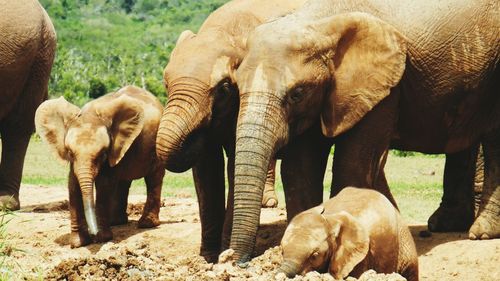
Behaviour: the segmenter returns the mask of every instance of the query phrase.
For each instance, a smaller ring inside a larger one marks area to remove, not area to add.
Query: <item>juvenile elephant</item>
[[[159,213],[162,181],[165,171],[155,154],[155,142],[157,129],[162,112],[162,105],[151,93],[133,86],[127,86],[115,92],[105,95],[88,103],[81,109],[67,101],[62,97],[42,103],[36,112],[35,121],[38,134],[57,154],[62,159],[71,163],[68,178],[69,198],[71,221],[71,247],[79,247],[91,243],[91,235],[95,235],[98,242],[109,241],[112,237],[110,225],[127,223],[127,197],[132,180],[144,177],[147,188],[147,200],[141,217],[138,224],[139,227],[151,227],[159,225]],[[94,183],[96,188],[96,199],[94,204]]]
[[[497,93],[500,86],[500,72],[498,68],[500,53],[499,1],[440,1],[436,2],[416,1],[379,1],[375,0],[341,1],[314,0],[306,3],[294,13],[258,27],[248,39],[248,52],[235,74],[240,93],[240,107],[237,125],[235,155],[235,206],[231,245],[240,261],[248,260],[254,246],[259,217],[258,207],[269,161],[281,147],[286,150],[281,167],[285,190],[292,185],[296,197],[308,197],[312,192],[301,188],[317,188],[314,183],[322,182],[320,146],[310,145],[310,139],[324,136],[334,138],[336,146],[333,170],[333,195],[346,186],[363,186],[375,188],[391,199],[383,169],[390,143],[399,148],[427,153],[439,153],[471,155],[468,151],[481,140],[484,148],[485,164],[485,181],[481,211],[469,231],[470,238],[488,239],[500,236],[499,213],[500,187],[500,97]],[[449,174],[458,178],[463,175]]]
[[[164,82],[168,91],[169,98],[159,127],[157,141],[157,154],[169,171],[181,172],[191,168],[198,197],[202,234],[201,255],[211,262],[216,261],[221,248],[227,248],[232,218],[235,127],[238,108],[238,89],[234,79],[233,73],[246,53],[245,45],[246,37],[258,25],[271,18],[277,17],[290,12],[301,5],[305,0],[286,1],[282,0],[273,1],[259,0],[235,0],[229,2],[211,14],[203,24],[197,35],[188,30],[181,34],[171,55],[170,60],[164,71]],[[274,162],[269,165],[265,195],[258,206],[274,206],[278,203],[274,190]],[[228,157],[227,172],[229,180],[229,188],[227,212],[225,206],[224,162],[223,149]],[[226,235],[222,238],[223,227]]]
[[[318,206],[303,212],[292,219],[285,232],[281,242],[284,262],[279,269],[289,277],[293,277],[297,274],[304,274],[310,271],[327,271],[336,279],[344,279],[349,275],[357,278],[370,268],[380,273],[399,273],[409,281],[418,281],[418,257],[414,241],[407,226],[396,209],[386,197],[377,191],[351,187],[346,187],[336,196]]]
[[[36,0],[22,0],[16,1],[0,0],[1,13],[0,21],[0,133],[2,144],[1,148],[2,154],[0,162],[0,206],[13,210],[20,209],[19,191],[25,156],[30,137],[34,130],[34,116],[36,108],[47,98],[48,82],[56,49],[56,36],[54,28],[50,19],[41,5]]]

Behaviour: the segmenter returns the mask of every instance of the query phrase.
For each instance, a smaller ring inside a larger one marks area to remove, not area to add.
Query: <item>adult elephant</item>
[[[49,77],[52,66],[56,48],[56,34],[50,19],[41,5],[36,0],[22,0],[16,1],[0,0],[1,14],[0,23],[0,132],[2,143],[2,156],[0,164],[0,204],[10,210],[16,210],[20,209],[19,191],[25,155],[30,137],[34,130],[34,114],[39,104],[47,98]]]
[[[224,5],[209,16],[196,35],[188,30],[181,34],[164,72],[164,80],[169,97],[159,128],[157,139],[157,154],[165,164],[167,169],[174,172],[182,172],[192,167],[195,186],[199,202],[199,209],[202,231],[201,255],[209,262],[216,261],[221,248],[227,248],[229,235],[231,227],[233,183],[232,178],[234,167],[234,139],[239,97],[233,74],[246,53],[245,42],[248,35],[256,26],[271,18],[278,17],[290,12],[305,2],[305,0],[295,0],[291,1],[281,0],[270,1],[264,0],[234,0]],[[274,205],[278,202],[273,189],[274,179],[274,164],[271,164],[268,179],[268,197],[260,201],[265,205]],[[223,149],[228,156],[229,198],[226,212],[225,208],[224,160]],[[223,227],[226,234],[221,246]]]
[[[320,135],[336,139],[333,173],[333,193],[348,185],[374,187],[390,197],[383,170],[391,139],[396,147],[428,153],[446,153],[458,158],[474,158],[471,152],[479,140],[483,144],[485,159],[485,182],[481,210],[469,232],[471,238],[487,239],[499,236],[500,164],[500,97],[497,93],[500,86],[500,72],[498,68],[500,38],[499,1],[441,1],[434,3],[423,1],[337,1],[315,0],[307,3],[295,13],[258,27],[248,39],[248,53],[235,74],[240,93],[240,109],[237,123],[235,172],[234,219],[230,246],[241,263],[248,260],[253,249],[259,217],[259,204],[268,163],[277,151],[288,143],[282,165],[283,182],[297,191],[301,188],[316,188],[315,184],[322,175],[317,171],[321,160],[311,156],[318,155],[319,147],[310,145],[307,141]],[[306,196],[311,192],[303,190],[298,196]]]

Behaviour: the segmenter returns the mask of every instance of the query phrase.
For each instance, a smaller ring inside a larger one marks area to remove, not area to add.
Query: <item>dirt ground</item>
[[[131,195],[129,199],[130,214],[128,225],[113,227],[114,238],[111,242],[91,245],[73,250],[69,245],[69,214],[67,206],[67,192],[64,188],[29,186],[22,186],[21,191],[21,201],[23,209],[16,214],[8,225],[8,246],[5,250],[10,256],[6,261],[14,266],[15,279],[24,280],[208,280],[285,280],[283,275],[275,276],[275,271],[281,260],[278,244],[285,227],[285,210],[279,208],[263,210],[257,248],[258,256],[246,270],[234,267],[229,263],[213,265],[207,263],[197,255],[200,244],[200,228],[196,198],[183,194],[165,198],[160,215],[162,223],[159,227],[152,229],[137,229],[137,223],[145,196]],[[465,233],[434,234],[427,238],[422,238],[417,235],[426,226],[412,224],[411,229],[417,245],[420,265],[420,280],[500,280],[500,239],[487,241],[469,241]],[[368,271],[362,280],[405,280],[396,275],[382,276]],[[304,278],[297,278],[294,280],[333,280],[330,276],[312,273]]]

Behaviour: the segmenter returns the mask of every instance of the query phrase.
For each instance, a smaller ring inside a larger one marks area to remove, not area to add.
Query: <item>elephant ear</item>
[[[329,269],[330,275],[331,273],[334,278],[343,280],[354,268],[358,264],[367,256],[369,249],[369,235],[365,228],[360,224],[358,220],[348,213],[342,210],[341,212],[330,215],[323,215],[330,226],[329,237],[332,241],[331,245],[337,245],[330,262]]]
[[[108,114],[100,112],[96,113],[106,120],[111,120],[109,127],[111,138],[111,144],[108,156],[109,165],[112,167],[116,166],[124,156],[132,144],[142,131],[144,124],[144,115],[143,108],[139,105],[137,100],[125,95],[120,95],[120,96],[111,100],[109,104],[106,105],[105,109]]]
[[[65,146],[64,139],[70,122],[77,116],[80,111],[78,107],[65,100],[63,96],[59,98],[45,101],[37,108],[35,115],[35,125],[37,133],[38,133],[43,141],[48,144],[51,149],[63,160],[69,160],[67,150]]]
[[[190,30],[184,30],[179,36],[176,42],[176,46],[177,45],[181,43],[187,39],[193,38],[197,35]]]
[[[337,15],[316,22],[313,28],[319,32],[323,38],[318,44],[323,53],[323,58],[329,67],[333,79],[333,83],[321,116],[322,130],[325,136],[334,137],[344,132],[352,127],[358,122],[375,106],[382,100],[389,95],[391,88],[397,85],[401,78],[405,68],[406,56],[406,39],[394,27],[375,17],[365,13],[356,12]]]

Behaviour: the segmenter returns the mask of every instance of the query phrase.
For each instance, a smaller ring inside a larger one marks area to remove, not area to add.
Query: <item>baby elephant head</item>
[[[320,271],[324,272],[328,270],[334,278],[339,279],[345,278],[353,269],[353,268],[365,258],[369,249],[369,239],[367,231],[363,227],[353,216],[344,211],[333,214],[323,214],[323,206],[319,206],[304,212],[296,216],[287,227],[281,242],[284,260],[279,270],[291,278],[298,274],[304,274],[310,271]]]
[[[93,188],[95,179],[102,169],[116,166],[120,161],[142,130],[144,121],[144,114],[142,108],[135,104],[133,99],[124,95],[117,97],[106,95],[85,105],[81,110],[76,106],[66,101],[63,97],[43,102],[36,111],[35,120],[36,130],[43,140],[53,149],[62,160],[70,162],[72,170],[79,183],[81,190],[86,220],[90,233],[95,235],[99,231],[95,213],[95,208]]]

